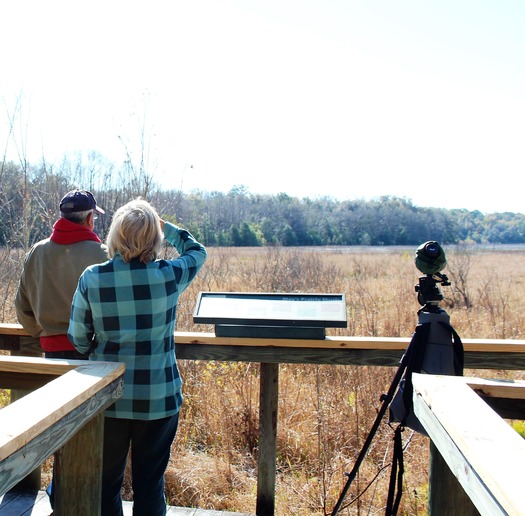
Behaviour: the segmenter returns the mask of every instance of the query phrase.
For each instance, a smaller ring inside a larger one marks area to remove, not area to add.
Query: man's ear
[[[95,222],[94,213],[92,210],[89,215],[88,215],[86,219],[86,223],[89,227],[94,228]]]

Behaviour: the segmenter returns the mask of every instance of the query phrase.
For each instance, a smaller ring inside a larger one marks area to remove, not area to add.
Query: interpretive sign
[[[199,292],[193,318],[195,323],[215,324],[217,335],[228,336],[272,337],[281,338],[324,338],[326,327],[347,327],[347,321],[345,294],[319,294],[271,293],[207,292]]]

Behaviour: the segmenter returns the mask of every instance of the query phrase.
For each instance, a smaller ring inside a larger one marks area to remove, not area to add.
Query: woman
[[[135,200],[121,207],[114,215],[107,239],[109,261],[88,267],[81,276],[73,299],[68,336],[79,353],[90,353],[90,360],[125,362],[124,393],[105,413],[102,491],[102,515],[122,515],[121,490],[129,447],[131,443],[132,483],[134,495],[134,515],[166,515],[164,491],[164,475],[170,456],[170,447],[177,431],[179,409],[182,403],[181,384],[174,349],[174,334],[177,302],[180,295],[193,280],[206,259],[206,250],[189,232],[161,219],[150,204],[142,200]],[[180,255],[172,260],[158,259],[164,234],[166,241],[175,247]]]

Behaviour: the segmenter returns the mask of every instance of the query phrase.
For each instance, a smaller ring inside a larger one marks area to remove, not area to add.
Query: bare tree
[[[469,289],[469,275],[472,263],[472,249],[464,245],[460,245],[447,261],[447,270],[451,279],[452,287],[453,304],[457,306],[462,306],[468,309],[472,307],[472,302]]]
[[[128,198],[139,196],[149,200],[155,193],[157,189],[152,170],[156,167],[151,164],[152,157],[150,156],[152,131],[148,129],[147,110],[147,94],[143,94],[143,107],[134,113],[137,121],[138,129],[138,138],[136,143],[132,143],[124,134],[119,134],[118,137],[124,149],[126,155],[126,159],[119,170],[120,184],[123,185]]]

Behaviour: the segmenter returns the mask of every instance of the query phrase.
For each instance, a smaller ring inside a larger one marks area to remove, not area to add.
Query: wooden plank
[[[54,375],[34,374],[26,374],[6,372],[0,372],[0,388],[5,389],[11,389],[13,393],[15,390],[24,392],[28,391],[30,392],[40,388],[58,377]]]
[[[525,399],[525,381],[521,380],[507,379],[499,379],[495,380],[487,379],[465,377],[463,379],[471,388],[476,394],[486,396],[513,399]]]
[[[243,362],[321,364],[340,365],[397,366],[404,351],[330,349],[329,350],[306,348],[302,349],[294,348],[232,346],[202,345],[197,346],[176,344],[176,354],[178,359],[185,360],[213,360]]]
[[[481,514],[493,515],[502,514],[521,514],[525,505],[525,471],[518,466],[525,461],[525,440],[516,432],[479,398],[469,385],[475,380],[458,377],[413,374],[414,392],[414,411],[449,467]],[[502,386],[503,390],[509,386]]]
[[[96,362],[79,361],[81,365],[3,409],[0,412],[0,461],[15,452],[22,446],[65,416],[75,408],[98,393],[103,388],[123,375],[125,367],[122,363]],[[0,364],[5,363],[4,357],[0,357]]]
[[[23,328],[20,324],[6,323],[1,323],[0,326],[0,333],[7,335],[24,336],[28,336],[28,334]]]
[[[507,419],[516,419],[525,420],[525,415],[525,382],[517,380],[502,380],[494,381],[479,379],[474,379],[469,385],[483,401],[487,404],[501,417]]]
[[[7,356],[0,356],[0,374],[4,372],[29,374],[33,374],[37,375],[42,374],[46,375],[59,376],[80,366],[86,365],[86,363],[93,364],[96,362],[88,362],[84,360],[48,359],[37,357]]]
[[[407,338],[356,337],[339,337],[329,336],[320,340],[296,339],[262,339],[223,337],[218,337],[213,333],[175,332],[177,358],[188,360],[213,360],[270,363],[303,363],[341,365],[397,366],[411,339]],[[525,340],[479,339],[463,339],[465,354],[465,367],[475,369],[496,369],[519,370],[525,369]],[[19,338],[3,334],[4,331],[19,334],[23,333],[20,327],[15,330],[12,325],[4,330],[0,323],[0,349],[4,347],[3,337]]]
[[[285,363],[344,365],[386,366],[398,367],[404,350],[329,349],[261,347],[203,345],[193,346],[195,345],[176,344],[176,354],[179,359],[192,360],[210,360],[244,362]],[[473,353],[465,352],[465,367],[473,369],[520,370],[525,370],[525,353],[485,353],[477,352]]]
[[[108,385],[121,378],[124,373],[124,364],[109,362],[91,362],[71,360],[49,360],[29,357],[21,358],[0,356],[0,370],[17,371],[24,373],[44,370],[50,372],[68,371],[40,389],[31,393],[0,411],[0,461],[19,448],[16,437],[23,434],[25,440],[29,441],[77,407],[94,396]]]
[[[339,349],[360,349],[405,350],[408,346],[412,337],[373,337],[351,336],[327,336],[323,339],[318,340],[300,339],[275,339],[224,337],[217,337],[215,333],[175,332],[175,340],[179,344],[230,346],[251,346],[255,347],[262,346],[298,348]],[[478,351],[500,353],[525,353],[525,340],[497,339],[462,339],[465,351],[473,352]]]
[[[45,382],[55,378],[57,374],[61,374],[66,371],[70,371],[79,366],[86,367],[87,361],[69,360],[46,360],[42,358],[28,357],[14,357],[0,356],[0,386],[21,389],[31,389],[43,386]],[[5,418],[10,418],[22,425],[18,429],[23,430],[23,424],[28,417],[36,416],[38,412],[52,407],[51,399],[55,402],[60,402],[60,396],[49,394],[49,400],[45,397],[50,388],[46,386],[46,390],[37,397],[24,391],[24,395],[31,396],[30,400],[35,399],[35,407],[30,406],[33,402],[26,399],[11,405],[0,412],[0,443],[6,444],[6,432],[10,432],[13,437],[17,430],[9,427],[9,422]],[[21,482],[20,487],[28,487],[35,488],[40,487],[40,463],[35,463],[34,471],[27,470],[25,460],[23,465],[28,474],[27,478],[18,477]],[[0,460],[4,459],[11,452],[16,450],[13,439],[11,445],[0,452]],[[36,422],[32,430],[34,434],[27,434],[19,439],[30,440],[37,430],[40,423]],[[12,390],[12,400],[17,400],[22,391]],[[86,377],[93,381],[99,369],[97,365],[95,369],[90,369],[95,376],[90,375]],[[75,392],[66,386],[60,391],[61,395]],[[26,406],[24,416],[12,408],[16,405],[19,409]],[[21,382],[11,381],[8,379],[17,379]],[[104,387],[104,381],[99,386]],[[78,372],[73,378],[77,378]],[[41,430],[46,428],[42,425]],[[48,457],[44,456],[42,461]],[[112,365],[112,370],[116,367]],[[78,401],[83,401],[80,397]]]
[[[5,516],[19,516],[23,515],[32,516],[48,516],[52,513],[48,498],[44,491],[32,490],[34,491],[11,491],[4,495],[0,495],[0,515]],[[243,513],[192,508],[187,508],[171,506],[167,508],[167,516],[256,516],[252,513]],[[132,510],[133,504],[129,501],[123,501],[123,512],[124,516],[132,516]],[[90,514],[85,511],[76,514]]]
[[[397,367],[405,350],[404,346],[397,349],[366,349],[346,347],[342,349],[334,348],[305,347],[305,348],[265,346],[227,345],[215,340],[213,344],[187,344],[176,342],[176,356],[182,360],[209,360],[247,362],[349,365],[382,366]],[[525,353],[493,352],[488,348],[486,352],[472,352],[467,349],[465,353],[465,367],[473,369],[488,369],[525,370]],[[21,381],[10,377],[8,373],[3,373],[4,383],[11,383]],[[39,386],[43,380],[40,376],[31,379],[34,385]],[[45,373],[44,369],[36,367],[34,373],[38,374]],[[0,371],[0,383],[3,375]],[[389,348],[398,347],[390,344]]]
[[[259,347],[338,349],[392,350],[397,351],[406,349],[412,337],[373,337],[351,336],[327,336],[323,339],[275,339],[257,338],[217,337],[213,332],[175,332],[175,339],[177,344],[192,345]],[[525,340],[507,339],[462,339],[465,352],[502,353],[525,353]],[[20,325],[1,323],[0,328],[0,336],[28,336]],[[0,350],[3,342],[0,338]]]
[[[0,493],[4,493],[12,487],[36,466],[40,464],[52,454],[63,446],[93,417],[107,408],[122,393],[122,378],[117,378],[70,411],[54,410],[52,418],[46,418],[42,424],[41,417],[42,411],[35,406],[35,423],[31,425],[21,425],[28,428],[27,434],[20,433],[20,429],[16,422],[7,422],[9,426],[0,426],[2,436],[7,443],[0,451],[6,456],[0,460]],[[8,409],[31,397],[33,393],[0,411],[0,416]],[[29,418],[22,409],[23,418],[26,422]],[[11,415],[15,417],[20,413],[11,410]],[[9,454],[4,454],[8,450],[14,450]],[[56,419],[58,413],[62,418]],[[33,436],[28,439],[27,435]]]
[[[0,515],[11,516],[19,516],[23,515],[32,516],[48,516],[52,513],[47,494],[43,491],[35,490],[18,490],[9,492],[4,495],[0,495]]]
[[[466,349],[464,356],[464,367],[467,369],[482,369],[505,370],[518,370],[520,371],[525,369],[525,354],[521,353],[512,353],[508,352],[499,353],[487,351],[488,352],[473,352]]]
[[[389,349],[398,350],[405,349],[411,339],[391,337],[376,337],[372,338],[364,337],[355,337],[347,336],[341,337],[327,336],[323,339],[296,339],[274,338],[260,338],[232,337],[218,336],[214,333],[180,332],[175,332],[175,343],[182,344],[200,345],[202,344],[220,346],[267,347],[304,348],[333,349]]]

